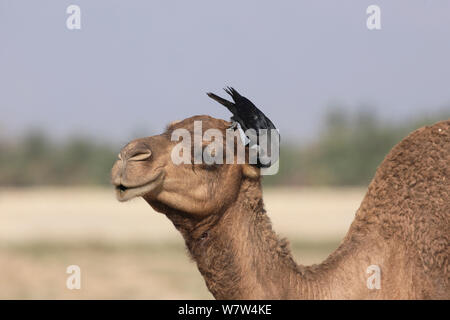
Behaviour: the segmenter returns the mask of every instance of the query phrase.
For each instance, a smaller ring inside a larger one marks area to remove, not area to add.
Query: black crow
[[[212,93],[207,93],[208,96],[228,108],[233,115],[231,118],[232,124],[231,128],[242,129],[247,139],[243,139],[244,144],[249,144],[249,147],[257,147],[262,152],[263,156],[270,156],[274,154],[271,149],[273,147],[271,143],[272,139],[277,139],[274,140],[276,148],[279,148],[279,134],[271,120],[248,99],[240,94],[232,87],[229,87],[223,90],[233,98],[234,103],[220,97]],[[267,150],[261,150],[259,145],[260,137],[268,133],[267,140]],[[270,167],[279,158],[272,159],[268,162],[260,163],[261,155],[256,164],[259,167]],[[248,129],[253,129],[256,134],[256,137],[251,135]],[[276,152],[276,156],[278,156],[278,152]]]

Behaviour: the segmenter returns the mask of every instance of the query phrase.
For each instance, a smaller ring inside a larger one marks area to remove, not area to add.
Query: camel
[[[189,254],[196,263],[208,289],[216,299],[450,299],[449,281],[450,193],[450,119],[414,131],[391,150],[379,167],[347,233],[337,249],[320,264],[308,266],[297,264],[292,257],[287,240],[278,237],[264,208],[260,169],[250,164],[174,164],[171,160],[171,151],[179,141],[171,141],[171,132],[182,127],[192,133],[194,121],[202,121],[203,130],[214,128],[224,131],[230,126],[230,122],[204,115],[189,118],[170,124],[164,133],[132,141],[123,148],[112,169],[111,177],[119,202],[141,196],[155,210],[166,215],[184,238]],[[368,288],[369,266],[380,267],[380,288]]]

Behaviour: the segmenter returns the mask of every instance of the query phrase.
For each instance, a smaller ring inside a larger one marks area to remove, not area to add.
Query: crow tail
[[[224,91],[231,96],[234,102],[236,102],[243,97],[232,87],[227,87]]]

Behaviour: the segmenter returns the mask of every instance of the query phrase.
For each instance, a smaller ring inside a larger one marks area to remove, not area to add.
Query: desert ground
[[[182,238],[167,218],[151,209],[141,198],[127,203],[120,203],[115,200],[113,190],[109,188],[59,188],[0,189],[0,299],[212,299],[193,261],[188,258]],[[266,209],[278,234],[289,239],[296,261],[303,264],[318,263],[334,250],[344,236],[365,193],[363,188],[314,189],[308,188],[277,188],[264,190]],[[78,265],[81,269],[81,289],[68,290],[66,286],[66,268],[70,265]]]

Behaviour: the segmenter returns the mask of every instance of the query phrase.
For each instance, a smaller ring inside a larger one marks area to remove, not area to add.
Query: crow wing
[[[228,108],[228,109],[233,115],[237,115],[237,112],[235,104],[214,94],[210,92],[208,92],[207,95],[214,100],[218,102]]]
[[[257,131],[260,129],[276,129],[274,125],[269,118],[266,117],[264,113],[260,110],[248,99],[239,94],[234,88],[228,87],[225,91],[230,95],[235,103],[235,107],[238,116],[244,123],[240,125],[246,130],[251,128]]]

